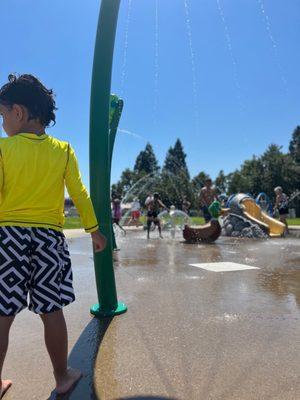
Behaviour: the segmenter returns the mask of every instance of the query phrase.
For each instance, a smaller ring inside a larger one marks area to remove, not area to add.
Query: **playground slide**
[[[251,220],[256,223],[265,231],[267,231],[270,237],[278,237],[282,236],[285,230],[285,225],[279,221],[269,216],[264,212],[261,209],[252,199],[244,199],[242,202],[242,208],[243,206],[245,216]]]

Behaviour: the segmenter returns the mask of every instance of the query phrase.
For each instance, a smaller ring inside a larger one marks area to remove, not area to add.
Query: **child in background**
[[[133,202],[131,206],[131,218],[129,222],[129,226],[132,221],[133,221],[137,227],[139,226],[140,212],[141,206],[138,198],[134,198]]]
[[[66,325],[62,309],[75,300],[72,282],[71,262],[66,240],[62,230],[64,223],[64,187],[66,187],[79,212],[86,231],[91,234],[95,252],[102,251],[106,244],[106,238],[99,232],[98,224],[90,198],[82,182],[75,153],[69,143],[54,138],[46,134],[45,130],[51,122],[55,123],[55,103],[52,90],[48,90],[38,79],[31,75],[9,75],[9,81],[0,90],[0,114],[3,119],[3,127],[9,137],[0,139],[0,250],[2,255],[0,265],[0,374],[2,370],[8,346],[9,331],[16,315],[26,307],[40,316],[44,324],[45,342],[53,367],[57,394],[67,393],[81,377],[81,372],[67,367],[68,339]],[[12,381],[2,380],[0,375],[0,399],[11,385]]]
[[[287,195],[284,193],[282,187],[279,186],[274,189],[274,191],[276,195],[276,199],[274,209],[274,211],[278,210],[279,214],[279,220],[286,225],[286,233],[290,232],[289,231],[288,228],[287,219],[289,212],[288,204],[289,204]]]
[[[166,209],[167,211],[167,208],[162,202],[158,193],[154,193],[153,197],[148,197],[146,200],[145,204],[147,207],[148,212],[147,213],[147,239],[150,239],[150,230],[152,223],[158,227],[159,235],[160,238],[163,238],[162,234],[161,229],[160,219],[158,217],[159,211],[160,213],[160,208]]]
[[[126,232],[124,229],[120,224],[120,222],[122,215],[121,205],[121,201],[116,195],[112,195],[112,216],[113,224],[116,224],[122,231],[126,236]]]

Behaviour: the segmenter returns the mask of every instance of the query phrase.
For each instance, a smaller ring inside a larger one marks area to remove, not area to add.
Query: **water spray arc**
[[[154,124],[156,127],[157,123],[158,100],[159,92],[159,40],[159,17],[158,0],[155,0],[155,42],[154,63],[154,102],[153,106]]]
[[[277,65],[277,66],[284,89],[287,94],[288,92],[288,85],[287,81],[282,64],[281,65],[278,49],[278,47],[272,31],[270,19],[265,7],[264,2],[263,0],[257,0],[262,16],[263,17],[267,33],[271,43]]]
[[[126,77],[127,62],[128,44],[129,29],[131,17],[132,4],[132,0],[128,0],[128,6],[126,22],[125,31],[125,39],[124,43],[123,60],[122,66],[121,81],[121,87],[120,94],[122,98],[124,94],[124,89]]]
[[[190,13],[190,7],[188,1],[189,0],[184,0],[185,18],[188,40],[189,49],[191,62],[192,78],[193,99],[194,105],[194,113],[195,117],[196,129],[197,131],[199,128],[199,121],[198,98],[197,81],[196,66],[195,55],[193,43],[192,31]]]
[[[236,85],[237,98],[240,105],[241,111],[245,111],[245,106],[242,100],[241,91],[241,87],[239,79],[238,68],[236,59],[234,55],[231,36],[230,34],[228,25],[225,16],[223,7],[221,4],[221,0],[216,0],[218,11],[223,25],[225,37],[229,55],[230,55],[231,60],[233,68],[234,79],[235,87]]]

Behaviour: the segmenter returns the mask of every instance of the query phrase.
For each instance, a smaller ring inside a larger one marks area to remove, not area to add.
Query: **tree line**
[[[195,177],[191,178],[186,162],[186,154],[179,138],[172,147],[168,149],[162,168],[159,165],[151,144],[147,143],[146,147],[137,156],[133,169],[127,168],[122,172],[120,179],[111,189],[113,193],[122,198],[126,197],[126,201],[132,201],[133,197],[138,197],[142,203],[150,192],[158,191],[163,201],[167,206],[172,204],[180,208],[184,195],[191,202],[193,208],[198,208],[198,194],[205,181],[209,176],[203,169]],[[292,134],[287,153],[283,152],[282,147],[276,144],[270,144],[263,154],[259,156],[254,155],[251,159],[245,160],[239,168],[227,175],[221,169],[214,182],[217,192],[229,195],[240,192],[249,193],[256,197],[260,192],[265,192],[273,201],[274,197],[274,187],[282,186],[284,191],[289,195],[300,189],[300,126],[297,126]]]

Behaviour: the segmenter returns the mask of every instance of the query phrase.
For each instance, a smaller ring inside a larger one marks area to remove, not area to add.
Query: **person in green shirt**
[[[64,190],[66,186],[71,197],[79,212],[86,231],[91,234],[95,252],[102,251],[106,245],[106,239],[100,232],[90,197],[82,182],[76,157],[70,144],[47,135],[45,130],[51,122],[55,123],[55,102],[53,92],[45,87],[36,77],[28,74],[19,76],[10,75],[8,81],[0,90],[0,114],[3,120],[3,128],[9,137],[0,139],[0,251],[2,256],[0,263],[0,399],[13,382],[2,379],[2,369],[8,346],[9,331],[16,315],[26,307],[40,316],[44,324],[45,342],[53,367],[57,394],[63,394],[70,390],[81,377],[81,372],[68,367],[67,362],[68,339],[66,325],[62,309],[75,300],[72,282],[71,262],[66,240],[62,230],[64,219]]]

